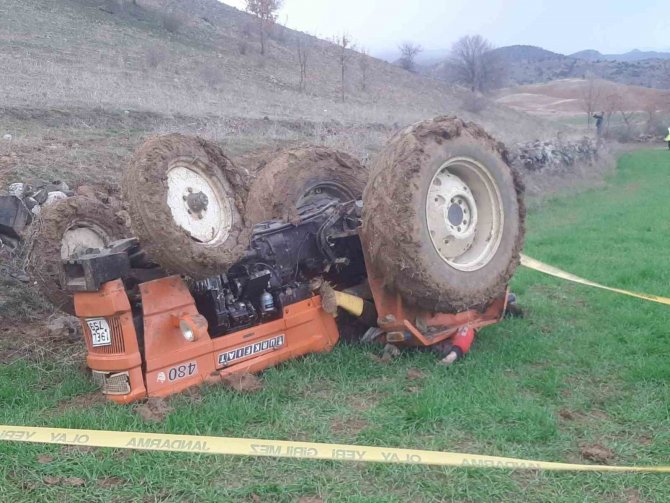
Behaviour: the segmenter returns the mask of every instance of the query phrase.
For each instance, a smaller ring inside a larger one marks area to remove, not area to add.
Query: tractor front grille
[[[89,353],[94,354],[123,354],[125,351],[125,346],[121,322],[118,316],[106,318],[111,331],[111,344],[104,346],[92,346],[92,336],[89,327],[85,320],[82,320],[82,324],[84,336]]]
[[[124,395],[130,393],[129,373],[127,372],[114,373],[108,372],[103,372],[92,370],[92,376],[94,383],[102,389],[103,394],[116,395]]]

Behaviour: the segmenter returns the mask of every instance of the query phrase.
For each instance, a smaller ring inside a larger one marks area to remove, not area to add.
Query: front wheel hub
[[[437,171],[431,181],[426,198],[426,222],[433,246],[442,259],[451,266],[462,271],[473,271],[482,268],[491,260],[498,248],[502,234],[504,219],[501,197],[495,181],[487,168],[482,164],[470,158],[454,158],[444,163]]]
[[[197,164],[183,165],[176,163],[167,171],[167,184],[168,188],[167,201],[174,222],[196,241],[207,244],[214,244],[226,240],[232,226],[232,211],[231,204],[224,187]]]

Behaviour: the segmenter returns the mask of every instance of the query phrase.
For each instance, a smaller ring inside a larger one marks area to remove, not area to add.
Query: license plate
[[[111,331],[107,320],[103,318],[99,318],[97,319],[90,319],[86,320],[88,326],[91,333],[92,346],[95,347],[111,345]]]

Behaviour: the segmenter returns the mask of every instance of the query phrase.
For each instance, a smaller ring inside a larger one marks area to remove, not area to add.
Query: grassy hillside
[[[491,102],[482,110],[470,113],[457,89],[351,50],[346,51],[345,102],[341,101],[339,50],[334,44],[278,26],[271,35],[266,56],[260,56],[257,29],[252,16],[214,0],[137,0],[138,6],[113,0],[2,0],[0,10],[0,136],[12,135],[11,141],[0,140],[0,185],[30,177],[61,178],[72,184],[92,182],[118,186],[119,174],[136,147],[150,134],[175,131],[203,136],[220,143],[233,155],[260,148],[309,142],[340,148],[365,161],[384,144],[391,133],[410,122],[443,114],[456,114],[479,123],[504,142],[554,137],[559,127],[543,119]],[[297,40],[309,48],[306,89],[301,92],[296,48]]]
[[[138,0],[139,7],[113,8],[117,0],[4,0],[0,6],[0,68],[0,106],[41,108],[70,107],[127,109],[190,116],[240,117],[369,123],[403,124],[417,119],[458,110],[460,103],[457,93],[442,83],[414,75],[388,63],[351,51],[346,51],[345,102],[340,101],[339,49],[333,44],[280,27],[273,31],[266,57],[259,55],[257,29],[251,16],[213,0],[174,1],[168,0]],[[300,93],[296,43],[299,37],[309,48],[306,91]],[[513,123],[527,126],[522,116],[511,115]],[[484,113],[481,122],[494,123],[493,119]],[[501,132],[515,134],[508,124]],[[367,75],[363,89],[363,66]]]
[[[625,465],[666,465],[670,454],[668,364],[670,311],[668,307],[569,283],[527,270],[518,271],[512,285],[526,311],[526,318],[509,320],[482,331],[468,359],[450,368],[437,366],[434,355],[409,351],[386,365],[374,356],[382,350],[375,346],[340,345],[332,352],[291,361],[263,374],[263,389],[255,394],[236,393],[219,384],[171,399],[160,422],[143,422],[138,408],[114,405],[99,398],[86,374],[73,362],[82,361],[84,348],[61,346],[49,351],[6,352],[0,371],[0,423],[270,438],[396,446],[490,454],[579,463],[598,462]],[[670,486],[663,475],[498,471],[261,458],[245,458],[4,443],[0,441],[0,498],[4,501],[114,501],[393,502],[477,501],[580,502],[664,502],[670,500]],[[528,215],[527,254],[608,285],[667,296],[670,274],[664,249],[670,228],[668,152],[657,150],[626,155],[606,188],[554,200]]]

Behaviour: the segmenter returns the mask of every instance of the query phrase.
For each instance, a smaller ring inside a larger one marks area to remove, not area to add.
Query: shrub
[[[174,34],[178,33],[186,22],[185,16],[182,14],[173,12],[171,13],[165,13],[162,15],[161,22],[165,30],[169,32]]]
[[[461,104],[461,108],[465,111],[477,114],[481,112],[487,108],[488,104],[488,100],[482,95],[477,93],[469,92],[463,98]]]

